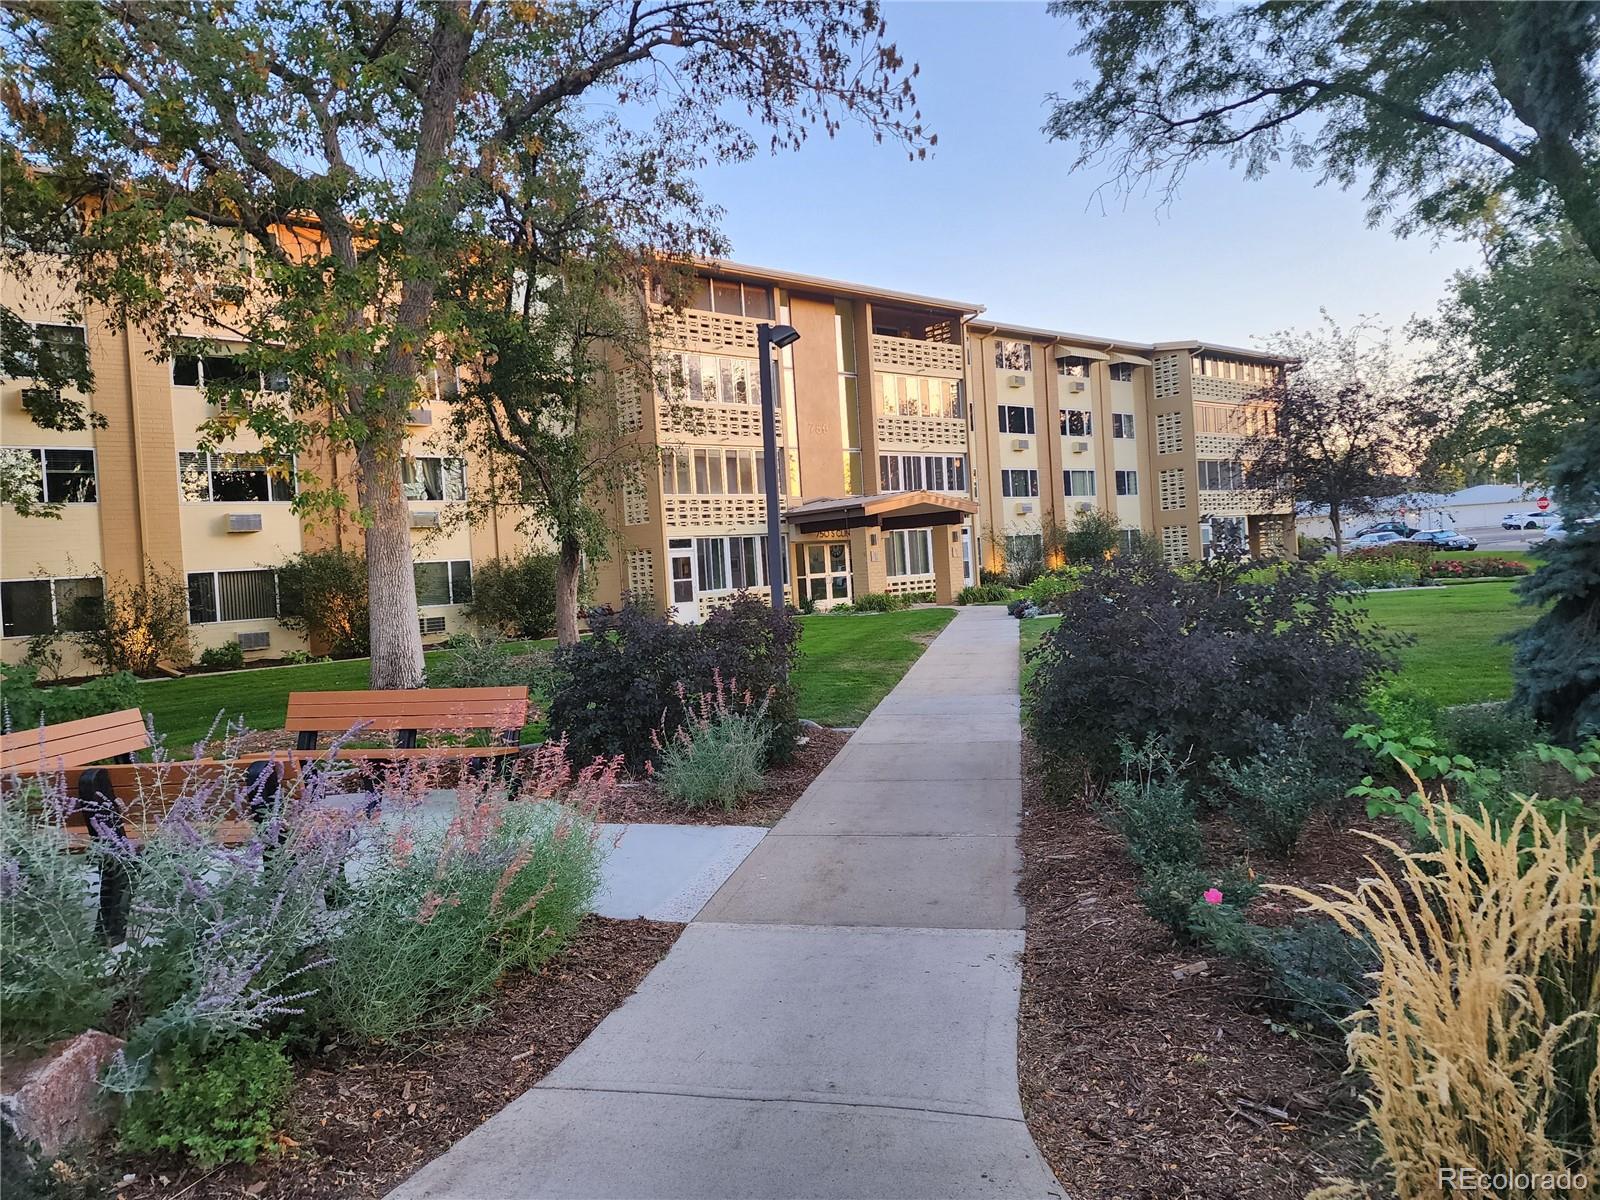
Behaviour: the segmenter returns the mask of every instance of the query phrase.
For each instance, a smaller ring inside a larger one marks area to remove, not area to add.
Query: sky
[[[1049,92],[1067,93],[1089,68],[1072,51],[1074,27],[1039,4],[960,2],[885,4],[889,38],[922,70],[916,84],[922,114],[939,139],[927,162],[907,162],[904,152],[849,124],[834,141],[815,135],[800,151],[707,169],[701,177],[708,199],[726,209],[723,227],[740,262],[983,304],[988,317],[1026,325],[1147,342],[1190,338],[1253,347],[1283,328],[1311,328],[1323,307],[1343,324],[1369,314],[1399,330],[1411,316],[1433,312],[1452,274],[1477,262],[1472,247],[1367,227],[1362,194],[1317,185],[1316,175],[1285,166],[1253,181],[1220,160],[1191,169],[1177,197],[1096,195],[1109,178],[1104,170],[1071,171],[1074,149],[1042,134]]]

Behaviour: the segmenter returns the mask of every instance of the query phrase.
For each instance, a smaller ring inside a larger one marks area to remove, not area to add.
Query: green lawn
[[[954,615],[953,609],[920,609],[893,613],[803,617],[802,659],[796,673],[801,715],[828,725],[858,725],[900,678],[930,640]],[[350,660],[141,682],[141,704],[173,751],[185,750],[206,735],[220,711],[230,720],[242,719],[252,729],[281,729],[291,690],[357,690],[367,688],[369,664],[367,659]],[[428,653],[430,664],[451,653],[447,650]],[[551,645],[547,640],[525,646]]]

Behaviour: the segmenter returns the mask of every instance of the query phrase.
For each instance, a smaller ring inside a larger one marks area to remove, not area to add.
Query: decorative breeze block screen
[[[652,551],[648,549],[633,549],[628,552],[626,565],[627,591],[632,598],[639,601],[648,601],[654,599],[654,576]]]
[[[1182,453],[1184,449],[1183,418],[1180,412],[1159,413],[1155,418],[1156,432],[1156,448],[1158,454]]]
[[[1185,470],[1180,468],[1158,471],[1158,492],[1160,507],[1163,511],[1183,510],[1187,505],[1187,495]]]
[[[1161,540],[1164,557],[1169,562],[1179,562],[1186,561],[1189,555],[1189,531],[1186,525],[1163,526],[1161,533]]]

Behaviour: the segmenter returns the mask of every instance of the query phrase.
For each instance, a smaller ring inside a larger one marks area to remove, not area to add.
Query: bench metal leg
[[[126,833],[121,804],[116,797],[109,772],[103,769],[86,770],[80,775],[78,789],[80,804],[88,820],[92,841],[103,843],[109,839],[124,839]],[[100,891],[97,930],[113,945],[125,939],[131,889],[131,881],[126,864],[120,855],[103,850],[100,856]]]

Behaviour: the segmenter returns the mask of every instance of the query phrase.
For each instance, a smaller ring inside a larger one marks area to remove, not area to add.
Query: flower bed
[[[1427,578],[1437,580],[1492,578],[1513,578],[1528,575],[1532,569],[1527,564],[1517,560],[1501,558],[1474,558],[1470,559],[1437,559],[1426,563],[1425,574]]]

